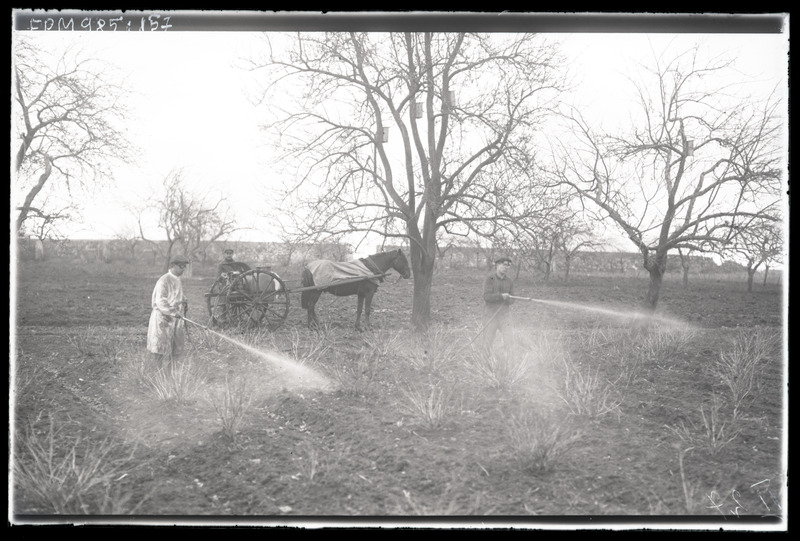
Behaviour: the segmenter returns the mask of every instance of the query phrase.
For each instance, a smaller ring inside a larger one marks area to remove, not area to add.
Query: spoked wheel
[[[258,268],[246,272],[236,277],[227,293],[225,303],[228,307],[227,316],[237,319],[238,323],[246,328],[265,327],[272,332],[281,326],[287,317],[289,309],[289,299],[284,282],[277,274]]]
[[[207,301],[207,307],[211,325],[224,328],[235,326],[238,321],[238,317],[228,303],[228,296],[230,289],[230,282],[224,277],[220,277],[213,285],[206,297]]]

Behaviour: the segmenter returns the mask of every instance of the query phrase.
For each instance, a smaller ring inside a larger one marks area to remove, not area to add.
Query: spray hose
[[[208,328],[208,327],[196,322],[189,319],[184,316],[183,315],[182,319],[187,322],[206,330],[210,331],[211,329]]]
[[[464,350],[471,345],[486,329],[491,322],[500,312],[504,305],[500,305],[494,313],[487,319],[479,330],[476,334],[463,348]]]

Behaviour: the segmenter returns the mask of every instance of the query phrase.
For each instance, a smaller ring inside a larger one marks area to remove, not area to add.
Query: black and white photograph
[[[203,10],[99,11],[12,8],[11,71],[8,526],[22,528],[93,525],[115,527],[248,527],[268,529],[788,531],[789,13],[324,12]]]

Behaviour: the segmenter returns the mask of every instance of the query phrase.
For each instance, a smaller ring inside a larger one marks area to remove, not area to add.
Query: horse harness
[[[362,259],[366,267],[374,274],[378,274],[382,275],[385,273],[377,265],[372,259],[370,255],[367,257]],[[377,278],[380,282],[384,282],[384,275]]]

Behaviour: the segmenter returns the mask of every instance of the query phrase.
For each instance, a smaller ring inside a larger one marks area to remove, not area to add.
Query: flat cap
[[[496,259],[494,263],[497,264],[504,263],[502,262],[512,263],[512,259],[510,257],[504,256],[497,259]]]
[[[173,256],[170,262],[170,265],[180,264],[184,264],[184,265],[189,263],[189,260],[182,256]]]

